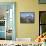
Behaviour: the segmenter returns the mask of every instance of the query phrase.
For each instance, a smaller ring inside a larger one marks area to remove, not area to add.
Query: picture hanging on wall
[[[39,0],[39,4],[46,4],[46,0]]]
[[[33,12],[20,12],[20,23],[34,23],[35,17],[35,13]]]

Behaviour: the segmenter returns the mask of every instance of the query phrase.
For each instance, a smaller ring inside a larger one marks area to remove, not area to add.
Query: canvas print
[[[35,13],[33,12],[21,12],[20,15],[20,23],[34,23],[35,21]]]

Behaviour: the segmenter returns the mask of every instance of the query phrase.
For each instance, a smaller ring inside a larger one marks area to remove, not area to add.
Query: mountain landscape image
[[[34,14],[32,13],[23,13],[25,14],[22,13],[20,17],[20,23],[34,23]]]

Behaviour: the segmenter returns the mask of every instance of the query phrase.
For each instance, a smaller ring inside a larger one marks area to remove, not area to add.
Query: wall
[[[19,38],[26,38],[24,37],[29,38],[36,38],[38,36],[39,32],[39,10],[46,10],[46,5],[40,5],[38,4],[38,0],[15,0],[17,1],[13,0],[2,0],[4,1],[0,1],[1,2],[16,2],[16,37]],[[20,24],[20,12],[35,12],[35,23],[33,24]]]
[[[16,20],[17,24],[16,22],[17,26],[17,37],[20,38],[26,38],[24,37],[29,38],[36,38],[38,36],[39,30],[39,21],[38,17],[39,19],[38,13],[39,15],[38,11],[39,11],[37,0],[36,1],[34,0],[19,0],[16,2],[17,6],[16,4],[17,11]],[[35,23],[33,24],[20,24],[20,12],[35,12]]]

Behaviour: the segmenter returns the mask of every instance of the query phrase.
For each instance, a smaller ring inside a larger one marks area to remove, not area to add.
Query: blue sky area
[[[34,13],[21,13],[21,17],[25,17],[29,16],[34,17]]]

